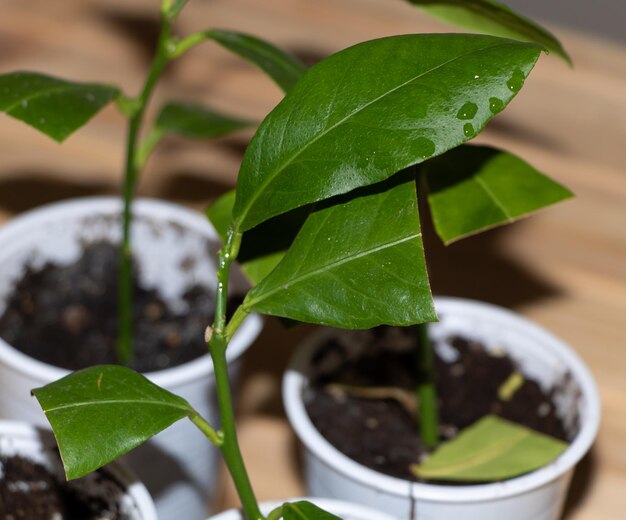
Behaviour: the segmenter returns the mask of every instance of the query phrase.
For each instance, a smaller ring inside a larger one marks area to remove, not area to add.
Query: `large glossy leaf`
[[[185,137],[199,139],[220,137],[241,129],[252,126],[252,122],[223,114],[206,107],[178,102],[171,102],[164,106],[157,118],[155,125],[160,134],[171,133],[180,135]]]
[[[33,391],[48,418],[57,440],[68,479],[78,478],[104,465],[134,448],[177,421],[193,414],[193,410],[185,400],[153,384],[143,376],[125,367],[104,365],[93,367],[76,372],[46,386]]]
[[[204,33],[205,37],[210,38],[234,53],[258,66],[262,70],[285,92],[289,91],[302,76],[306,70],[306,66],[294,56],[266,41],[250,35],[233,31],[219,30],[209,30]]]
[[[447,243],[504,223],[508,223],[539,209],[571,197],[572,193],[566,188],[547,177],[513,154],[485,146],[461,146],[423,164],[421,169],[426,175],[429,188],[428,198],[435,228],[442,240]]]
[[[421,465],[412,467],[417,476],[428,479],[478,482],[483,481],[495,481],[514,477],[537,469],[551,462],[568,447],[567,443],[494,416],[487,416],[462,432],[454,439],[445,443]]]
[[[286,255],[274,270],[248,293],[243,305],[249,310],[308,322],[347,328],[365,329],[382,324],[405,325],[436,320],[425,264],[417,207],[414,178],[403,173],[384,183],[330,201],[310,214]]]
[[[98,84],[75,83],[33,72],[15,72],[0,76],[0,110],[15,118],[24,122],[60,142],[86,123],[107,104],[119,96],[119,90],[113,86]]]
[[[407,0],[442,21],[473,31],[525,41],[537,43],[543,46],[547,51],[555,53],[571,64],[571,60],[559,41],[553,34],[531,20],[515,12],[507,6],[492,0]]]
[[[321,509],[312,503],[304,501],[299,501],[297,502],[285,503],[282,507],[283,520],[340,520],[340,518]]]
[[[234,212],[237,231],[245,231],[265,220],[299,206],[351,191],[356,188],[382,181],[402,169],[444,152],[475,136],[495,114],[509,102],[522,86],[540,53],[539,46],[481,35],[436,35],[397,36],[363,43],[335,54],[309,70],[260,126],[245,154],[239,174]]]
[[[258,226],[244,233],[237,261],[252,285],[256,285],[274,269],[284,256],[311,210],[311,206],[304,206],[269,220]],[[232,210],[234,205],[235,195],[234,189],[219,198],[207,209],[207,216],[216,229],[222,240],[226,239],[228,228],[232,221]]]

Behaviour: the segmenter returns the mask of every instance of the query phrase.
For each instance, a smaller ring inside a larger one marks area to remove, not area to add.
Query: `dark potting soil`
[[[123,490],[122,486],[102,470],[92,475],[88,485],[70,484],[60,481],[43,466],[21,457],[0,457],[0,519],[5,520],[122,520],[127,516],[120,511],[118,502]],[[93,486],[99,486],[98,495],[89,489]]]
[[[313,359],[314,378],[304,397],[308,413],[319,432],[334,446],[353,460],[382,473],[409,480],[417,480],[409,470],[410,465],[420,462],[429,452],[419,439],[419,421],[410,405],[417,379],[413,339],[415,332],[409,328],[381,327],[373,330],[346,333],[343,340],[335,338],[329,339]],[[453,337],[436,346],[436,387],[439,395],[440,441],[448,440],[487,414],[494,414],[565,441],[571,438],[560,418],[556,415],[552,391],[546,393],[537,382],[526,378],[510,400],[504,401],[498,397],[498,389],[517,369],[515,362],[503,352],[488,352],[482,344],[459,337]],[[357,353],[349,346],[351,337],[361,345]],[[401,390],[392,395],[390,388]]]
[[[0,337],[24,353],[38,360],[66,369],[75,370],[99,364],[116,364],[115,347],[118,327],[117,308],[117,284],[118,247],[108,242],[97,242],[85,246],[83,255],[76,262],[66,266],[47,264],[40,268],[27,267],[22,277],[17,281],[0,321]],[[138,269],[135,264],[133,277],[134,311],[134,359],[131,365],[136,371],[147,372],[173,367],[194,359],[207,352],[204,337],[205,329],[214,316],[214,297],[207,287],[196,285],[186,291],[182,298],[189,309],[182,313],[174,312],[156,291],[139,285]]]

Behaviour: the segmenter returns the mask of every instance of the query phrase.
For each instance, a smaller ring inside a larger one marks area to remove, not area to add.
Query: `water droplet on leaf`
[[[470,120],[474,118],[477,112],[478,108],[476,104],[471,102],[467,102],[460,108],[458,112],[456,117],[461,120]]]
[[[489,105],[490,111],[494,114],[496,114],[500,112],[504,109],[504,102],[498,98],[492,97],[489,100]]]
[[[473,125],[470,123],[466,123],[463,128],[464,134],[467,137],[472,137],[475,135],[475,131]]]
[[[425,159],[431,157],[435,152],[435,146],[434,142],[429,139],[420,137],[418,138],[416,143],[420,148],[419,152],[420,158]]]
[[[524,83],[525,79],[523,72],[518,68],[507,82],[507,86],[512,92],[517,93],[522,87]]]

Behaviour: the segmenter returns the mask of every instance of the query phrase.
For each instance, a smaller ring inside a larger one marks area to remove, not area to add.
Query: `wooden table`
[[[601,432],[595,448],[577,472],[566,515],[569,520],[622,519],[626,514],[626,350],[624,345],[626,309],[626,49],[562,30],[558,33],[577,64],[573,71],[555,58],[543,56],[526,87],[505,113],[478,139],[509,148],[573,189],[578,198],[504,229],[495,230],[445,249],[434,241],[427,248],[435,292],[483,299],[509,307],[547,326],[573,345],[595,373],[601,389],[604,411]],[[0,6],[0,72],[28,68],[80,80],[98,80],[116,83],[132,94],[139,88],[156,32],[156,0],[67,0],[63,2],[4,0]],[[191,0],[178,25],[182,33],[208,27],[234,28],[258,34],[287,47],[311,62],[352,43],[389,34],[446,30],[400,1],[366,0]],[[0,116],[0,219],[63,198],[119,191],[124,133],[121,118],[112,107],[61,146],[14,121]],[[303,494],[294,440],[280,407],[280,376],[293,347],[310,329],[286,331],[269,319],[266,329],[247,357],[240,409],[241,443],[260,499]],[[210,44],[194,50],[169,71],[156,97],[160,101],[171,97],[208,103],[241,116],[261,119],[280,98],[278,89],[249,65]],[[170,138],[151,159],[140,186],[140,194],[175,200],[199,209],[233,185],[248,135],[205,143],[189,143]],[[237,504],[231,487],[225,478],[223,507]]]

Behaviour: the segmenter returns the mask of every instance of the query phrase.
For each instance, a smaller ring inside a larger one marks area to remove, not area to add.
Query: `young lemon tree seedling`
[[[207,107],[179,102],[168,102],[161,108],[153,125],[141,141],[140,135],[144,122],[145,111],[160,77],[166,66],[202,41],[213,41],[258,66],[265,72],[283,89],[289,89],[306,69],[297,59],[266,42],[245,34],[229,31],[212,30],[195,34],[185,39],[179,39],[171,34],[173,22],[183,6],[182,2],[163,9],[163,21],[154,58],[142,90],[137,97],[125,96],[118,87],[109,85],[77,83],[30,71],[23,71],[0,75],[0,110],[13,117],[23,121],[59,142],[63,141],[85,124],[110,102],[114,101],[127,120],[126,156],[123,183],[122,243],[120,249],[119,273],[117,357],[120,363],[128,364],[133,356],[132,341],[132,203],[140,173],[154,148],[166,134],[174,134],[193,139],[203,139],[223,136],[246,127],[252,126],[252,122],[226,115]]]
[[[132,370],[119,366],[101,366],[84,369],[34,392],[55,431],[68,478],[78,478],[139,445],[178,420],[189,418],[221,451],[237,488],[247,520],[263,520],[238,445],[226,359],[228,343],[249,313],[258,312],[299,321],[349,328],[369,328],[384,324],[407,326],[436,321],[426,268],[416,193],[416,178],[428,181],[430,207],[437,232],[447,242],[513,219],[570,196],[569,192],[513,155],[493,148],[464,145],[517,95],[543,49],[567,55],[549,33],[492,1],[452,2],[413,2],[447,19],[516,38],[510,39],[478,34],[434,34],[394,36],[366,42],[336,53],[306,72],[294,58],[255,38],[231,32],[209,30],[177,40],[169,30],[186,1],[165,0],[162,5],[163,27],[155,59],[142,94],[134,100],[121,95],[116,87],[70,83],[28,72],[0,76],[0,108],[61,141],[114,98],[129,117],[125,227],[130,219],[129,205],[139,169],[158,140],[169,131],[200,138],[240,126],[236,121],[188,105],[167,105],[142,144],[137,143],[144,110],[157,79],[167,62],[201,41],[213,40],[262,67],[288,94],[261,124],[245,152],[235,191],[220,199],[208,213],[225,240],[218,259],[215,319],[206,339],[214,365],[221,418],[220,428],[207,423],[188,402],[160,388]],[[535,439],[533,433],[489,418],[477,427],[481,438],[502,438],[507,446],[524,445],[534,463],[504,471],[498,466],[497,478],[505,478],[547,463],[562,448]],[[237,259],[254,285],[229,321],[225,318],[230,268]],[[326,519],[334,517],[307,503],[285,504],[269,514],[268,519]],[[432,354],[423,340],[424,388],[420,410],[435,409],[432,382]],[[472,447],[465,433],[461,449],[444,450],[447,460]],[[416,470],[441,476],[443,463]],[[123,254],[128,254],[129,234],[125,233]]]

